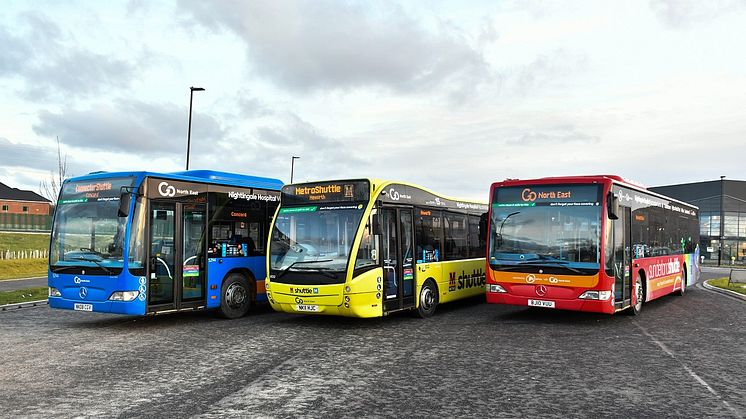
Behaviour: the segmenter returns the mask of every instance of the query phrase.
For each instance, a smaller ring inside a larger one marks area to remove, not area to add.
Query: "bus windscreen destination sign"
[[[87,181],[72,182],[68,182],[63,185],[61,196],[58,203],[62,204],[83,203],[93,201],[115,201],[120,199],[121,191],[121,187],[125,186],[128,187],[133,185],[133,178],[113,178],[111,179],[99,179]]]
[[[283,205],[316,202],[353,202],[368,201],[370,192],[370,186],[368,180],[351,180],[347,181],[340,181],[316,183],[289,185],[284,186],[282,190],[282,199]]]
[[[595,206],[600,205],[600,189],[599,185],[571,185],[538,185],[515,187],[505,187],[497,189],[494,198],[493,205],[497,207],[520,207],[543,206]]]

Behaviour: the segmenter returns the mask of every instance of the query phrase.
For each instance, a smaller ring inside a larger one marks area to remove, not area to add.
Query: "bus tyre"
[[[680,289],[676,292],[676,295],[680,296],[684,296],[686,291],[687,278],[686,273],[686,265],[684,265],[684,268],[682,276],[682,281]]]
[[[221,293],[220,314],[224,317],[230,319],[238,318],[244,316],[251,307],[253,295],[249,282],[243,275],[236,273],[232,273],[224,279],[221,289]]]
[[[423,285],[420,292],[418,309],[417,310],[419,317],[426,318],[432,316],[434,313],[438,303],[438,292],[437,287],[431,279],[427,279]]]
[[[634,304],[630,306],[628,313],[631,315],[636,315],[640,314],[644,300],[644,290],[641,278],[639,272],[635,277],[635,282],[633,290],[635,294],[636,299]]]

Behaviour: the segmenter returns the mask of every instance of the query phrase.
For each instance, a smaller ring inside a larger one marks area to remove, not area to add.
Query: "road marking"
[[[739,419],[743,419],[743,417],[738,410],[733,407],[725,400],[704,380],[698,375],[687,365],[676,357],[676,355],[664,344],[657,339],[636,321],[632,323],[641,330],[643,334],[649,338],[654,343],[664,352],[681,365],[687,373],[708,390],[713,395],[718,399]]]

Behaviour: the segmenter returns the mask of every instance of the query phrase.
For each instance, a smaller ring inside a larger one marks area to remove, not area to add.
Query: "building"
[[[718,180],[647,188],[649,190],[687,202],[699,207],[700,237],[700,254],[708,261],[720,264],[729,264],[733,261],[739,264],[746,264],[746,181],[732,180],[722,178]]]
[[[13,214],[52,215],[52,203],[47,199],[34,192],[10,187],[0,182],[0,213]]]

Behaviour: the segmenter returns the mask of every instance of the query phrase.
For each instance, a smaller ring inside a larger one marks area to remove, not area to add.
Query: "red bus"
[[[639,314],[643,303],[671,293],[684,294],[687,285],[695,284],[699,276],[699,228],[697,207],[649,191],[639,185],[614,175],[557,177],[525,180],[510,179],[491,185],[488,219],[487,303],[495,303],[614,314],[625,309],[632,314]]]

